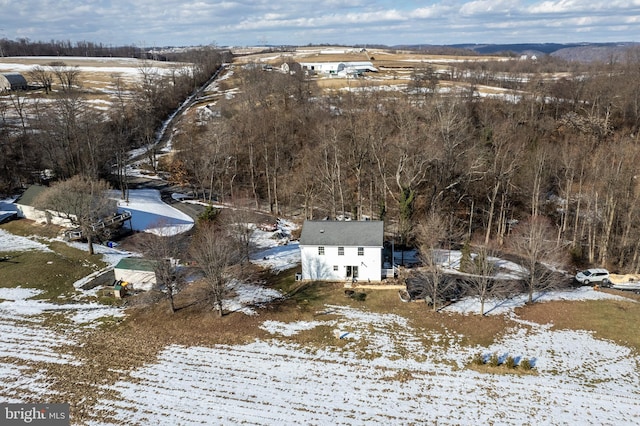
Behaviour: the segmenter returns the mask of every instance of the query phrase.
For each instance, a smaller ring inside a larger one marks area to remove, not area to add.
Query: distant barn
[[[23,90],[27,90],[28,86],[27,80],[19,73],[4,73],[0,75],[0,92],[14,91]]]

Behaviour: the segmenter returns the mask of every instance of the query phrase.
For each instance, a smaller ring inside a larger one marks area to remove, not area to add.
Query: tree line
[[[35,67],[25,73],[28,81],[42,89],[37,92],[11,91],[0,97],[0,192],[7,194],[35,181],[43,182],[52,177],[63,180],[80,174],[93,179],[103,178],[118,187],[126,186],[126,167],[131,149],[150,146],[163,121],[190,95],[213,75],[225,59],[224,52],[208,47],[191,51],[188,64],[174,67],[167,73],[159,73],[151,61],[143,62],[138,70],[140,77],[135,85],[117,76],[112,77],[113,100],[107,109],[97,109],[91,104],[90,91],[83,87],[80,67],[68,65],[62,60]]]
[[[382,92],[373,83],[352,91],[323,92],[304,76],[265,72],[255,68],[234,70],[241,92],[220,107],[220,118],[204,125],[198,120],[186,125],[176,142],[177,152],[168,166],[175,181],[190,187],[200,198],[247,203],[276,214],[315,218],[384,219],[398,244],[415,245],[418,225],[433,213],[441,217],[447,232],[440,239],[440,245],[469,241],[502,246],[516,224],[542,216],[552,223],[553,241],[571,254],[576,262],[605,265],[619,270],[640,270],[640,227],[637,220],[639,192],[636,176],[640,111],[640,61],[634,57],[624,63],[592,64],[576,73],[573,65],[557,62],[554,74],[534,72],[519,77],[519,88],[504,96],[480,97],[471,72],[461,72],[460,84],[446,90],[441,76],[418,73],[404,91]],[[551,68],[551,62],[544,62],[545,71]],[[482,73],[491,73],[489,64]]]
[[[19,38],[15,40],[3,38],[0,41],[0,57],[25,56],[52,56],[61,58],[74,56],[79,57],[117,57],[160,60],[167,61],[175,61],[190,60],[192,52],[208,48],[201,47],[177,49],[130,45],[116,45],[87,41],[54,40],[46,41],[35,41],[28,38]],[[207,46],[211,48],[215,46]]]
[[[232,98],[218,102],[216,119],[205,121],[195,114],[184,120],[174,140],[176,153],[165,163],[150,165],[168,170],[173,181],[186,186],[203,200],[240,203],[276,214],[313,218],[383,219],[398,245],[419,244],[417,226],[433,215],[439,216],[446,232],[438,237],[440,246],[472,241],[501,247],[517,223],[544,216],[552,225],[554,242],[569,251],[576,262],[599,264],[626,271],[640,270],[640,228],[637,223],[639,196],[635,171],[640,120],[640,59],[632,57],[624,63],[591,64],[586,68],[560,62],[542,61],[540,67],[518,75],[518,86],[505,96],[479,97],[477,65],[465,71],[460,64],[447,76],[427,68],[415,70],[406,89],[386,92],[364,79],[355,90],[324,91],[302,73],[290,75],[263,71],[257,67],[235,67],[233,79],[221,83],[242,89]],[[33,71],[32,79],[57,82],[58,89],[45,95],[51,100],[26,111],[25,97],[14,93],[6,96],[1,108],[16,110],[19,121],[1,121],[0,191],[7,192],[40,178],[45,169],[62,181],[76,175],[107,179],[124,191],[127,185],[126,167],[130,149],[149,146],[163,119],[227,59],[218,49],[206,48],[192,52],[193,72],[158,75],[150,68],[141,68],[141,81],[133,88],[116,79],[116,100],[105,112],[90,108],[78,84],[77,69],[58,63]],[[503,63],[489,63],[479,69],[489,82],[506,72]]]

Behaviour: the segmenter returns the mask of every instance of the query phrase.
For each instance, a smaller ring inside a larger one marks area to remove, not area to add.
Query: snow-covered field
[[[105,424],[344,424],[357,425],[380,424],[638,424],[640,420],[638,357],[628,349],[593,337],[589,332],[551,331],[549,326],[528,324],[511,331],[507,337],[488,348],[464,348],[459,345],[460,336],[451,335],[431,336],[444,342],[427,350],[414,340],[419,331],[411,329],[401,317],[333,307],[331,320],[289,324],[270,322],[262,325],[275,335],[272,340],[237,346],[195,347],[169,346],[160,354],[157,361],[128,374],[127,378],[107,387],[110,397],[99,401],[96,408],[113,412],[113,421]],[[530,358],[535,364],[537,375],[482,374],[462,367],[477,350]],[[318,325],[330,325],[344,336],[346,330],[352,330],[349,343],[342,349],[316,351],[278,339]],[[374,357],[359,357],[351,347],[365,340]]]
[[[242,345],[192,346],[168,346],[146,365],[132,370],[122,369],[117,382],[101,386],[101,396],[92,409],[103,416],[87,422],[94,425],[209,424],[522,424],[640,424],[640,357],[629,348],[596,338],[589,331],[553,330],[550,324],[527,323],[517,318],[512,309],[525,301],[515,297],[508,301],[494,301],[493,314],[510,315],[515,326],[489,347],[464,347],[462,335],[449,331],[428,334],[412,327],[403,316],[371,312],[367,309],[330,305],[312,321],[285,322],[266,320],[259,326],[271,336]],[[57,398],[46,373],[50,365],[81,363],[67,349],[76,343],[75,333],[88,332],[98,318],[126,315],[123,310],[81,301],[64,304],[38,299],[38,290],[22,288],[0,288],[0,398],[3,402],[48,401]],[[251,260],[278,271],[299,263],[298,247],[285,236],[293,225],[282,220],[278,232],[255,231],[254,240],[260,249]],[[465,367],[477,352],[531,360],[537,374],[525,375],[480,373]],[[261,311],[247,307],[283,296],[256,284],[234,283],[237,297],[224,308],[259,316]],[[149,192],[130,198],[129,209],[146,203],[149,216],[155,213],[169,221],[168,228],[177,229],[188,224],[166,212],[158,197]],[[293,343],[290,336],[319,327],[329,327],[335,337],[319,350]],[[621,298],[585,287],[574,290],[539,294],[537,301]],[[46,243],[32,238],[18,237],[0,230],[1,250],[49,250]],[[454,304],[442,315],[459,315],[477,312],[477,300],[467,299]],[[97,245],[107,262],[113,264],[128,253]],[[47,326],[43,318],[50,314],[63,315],[68,328]],[[446,259],[455,264],[457,254],[447,254]],[[155,222],[144,220],[141,228]]]

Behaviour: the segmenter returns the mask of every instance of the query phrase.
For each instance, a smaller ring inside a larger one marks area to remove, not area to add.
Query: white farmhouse
[[[382,268],[384,225],[382,221],[308,221],[304,222],[300,239],[300,243],[302,270],[302,280],[340,281],[344,280],[371,281],[382,281]]]

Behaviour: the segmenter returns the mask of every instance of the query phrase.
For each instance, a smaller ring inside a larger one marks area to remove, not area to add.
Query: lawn
[[[73,283],[88,275],[107,266],[98,255],[91,256],[86,252],[70,246],[60,241],[51,240],[51,237],[57,235],[57,229],[53,227],[46,227],[31,224],[25,220],[20,220],[1,225],[0,229],[17,235],[30,236],[32,240],[42,244],[47,247],[49,251],[37,250],[5,251],[8,247],[0,252],[0,287],[14,287],[33,288],[43,291],[35,298],[50,300],[61,304],[73,297],[76,293]]]

